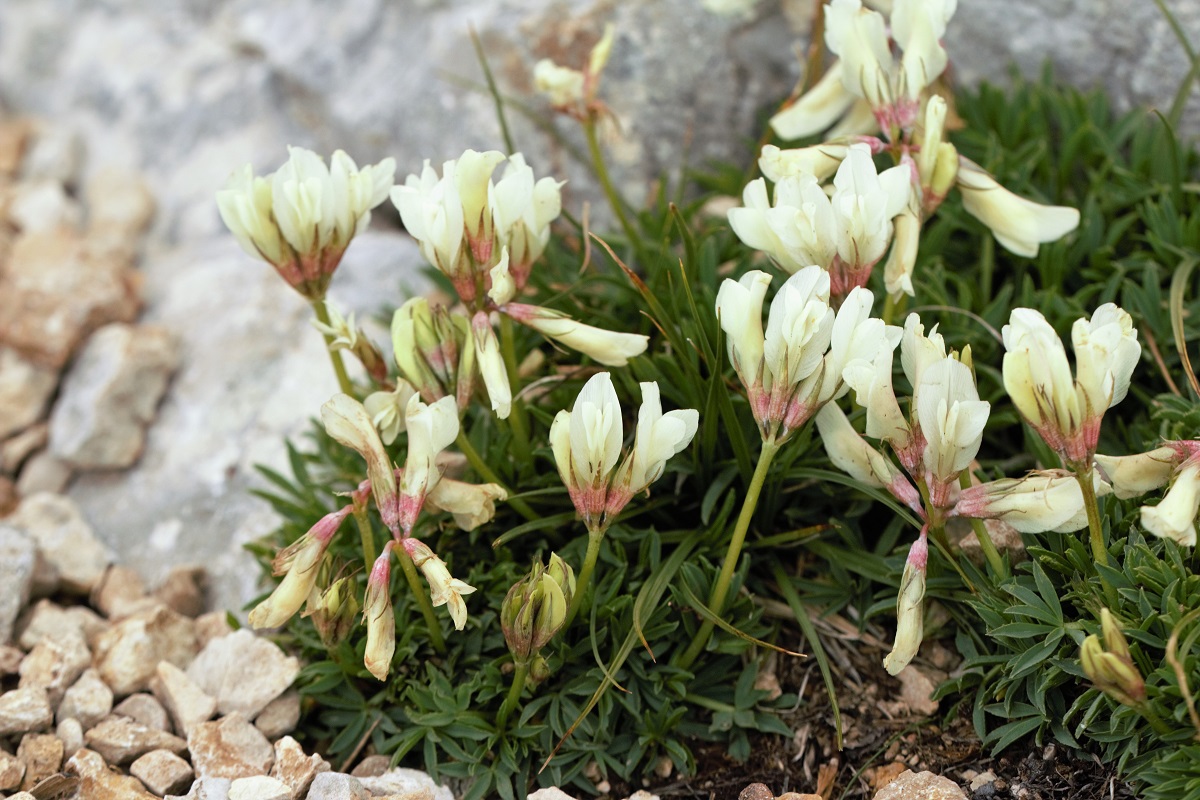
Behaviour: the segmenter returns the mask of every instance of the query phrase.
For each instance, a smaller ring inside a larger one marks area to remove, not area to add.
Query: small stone
[[[96,640],[96,664],[103,678],[119,697],[146,689],[161,659],[182,667],[192,661],[196,651],[194,622],[163,606],[137,613],[120,621]]]
[[[1,749],[0,751],[0,792],[10,791],[19,788],[25,772],[25,765],[23,761]]]
[[[228,800],[230,789],[232,782],[229,778],[201,778],[194,781],[188,793],[182,796],[169,795],[163,800]]]
[[[25,153],[20,165],[20,173],[23,180],[50,179],[68,186],[74,186],[81,170],[84,158],[84,141],[77,131],[61,126],[38,123],[34,130],[31,140],[27,142]]]
[[[194,726],[188,736],[188,747],[196,774],[200,777],[222,777],[231,779],[266,774],[274,763],[274,752],[268,740],[240,714],[234,713],[212,722],[201,723]]]
[[[170,732],[170,723],[167,713],[157,699],[150,694],[138,693],[129,696],[113,709],[113,714],[127,717],[145,726],[156,730]]]
[[[0,679],[9,676],[19,674],[20,663],[24,658],[25,654],[20,648],[9,645],[0,645]]]
[[[89,212],[89,233],[93,234],[98,231],[111,232],[129,239],[135,239],[146,229],[153,217],[155,209],[154,198],[142,177],[136,172],[108,167],[98,170],[87,180],[85,195]]]
[[[899,777],[907,768],[903,762],[895,761],[862,771],[864,776],[868,782],[872,791],[878,791]]]
[[[371,800],[372,794],[362,785],[358,779],[343,773],[325,772],[316,776],[313,780],[306,800]]]
[[[53,721],[53,711],[46,690],[38,685],[10,691],[0,695],[0,736],[40,731],[49,728]]]
[[[774,800],[824,800],[821,795],[817,794],[803,793],[787,792],[779,796]]]
[[[281,781],[289,787],[293,798],[303,798],[309,790],[311,783],[317,775],[330,770],[330,764],[318,755],[306,756],[301,746],[290,736],[285,736],[275,743],[274,748],[275,763],[271,771],[271,776]]]
[[[24,498],[15,513],[5,521],[32,538],[45,560],[57,571],[62,589],[84,595],[89,594],[99,582],[112,559],[111,551],[99,541],[73,501],[67,497],[49,493],[38,493]]]
[[[195,725],[209,720],[216,711],[216,700],[202,690],[189,678],[185,672],[170,662],[164,661],[158,664],[155,675],[150,682],[150,689],[172,718],[176,732],[188,736]]]
[[[533,792],[527,795],[528,800],[578,800],[574,796],[567,793],[557,787],[546,787]]]
[[[958,785],[950,780],[927,771],[918,773],[907,770],[895,780],[878,791],[872,800],[936,800],[966,800],[966,796]]]
[[[81,632],[68,630],[56,640],[45,638],[34,647],[21,663],[19,688],[38,686],[44,688],[48,693],[52,704],[57,705],[67,689],[75,683],[91,663],[91,654]]]
[[[30,597],[36,560],[36,550],[33,540],[16,528],[0,523],[0,586],[4,588],[0,593],[0,645],[8,643],[12,638],[15,623],[20,612]]]
[[[390,757],[380,754],[374,754],[366,757],[349,773],[354,777],[358,778],[371,777],[377,777],[382,775],[390,769],[391,765],[391,761]]]
[[[16,483],[16,488],[21,497],[45,492],[59,494],[64,492],[74,474],[73,467],[51,454],[47,449],[31,456],[22,467]]]
[[[25,429],[42,418],[49,400],[58,384],[57,370],[37,365],[21,356],[16,350],[0,345],[0,440]]]
[[[48,442],[49,430],[48,423],[39,422],[14,435],[0,442],[0,472],[11,476],[16,475],[21,465],[34,453],[44,448]]]
[[[993,785],[998,780],[996,775],[992,770],[987,770],[973,777],[970,781],[970,788],[973,793],[977,793],[985,787]]]
[[[129,768],[130,774],[139,779],[153,793],[160,796],[183,790],[191,784],[194,775],[191,766],[182,758],[168,750],[161,749],[149,752],[136,759]]]
[[[897,677],[901,684],[901,693],[900,700],[912,713],[924,716],[930,716],[938,712],[939,702],[931,698],[936,689],[936,683],[926,674],[914,665],[910,664],[899,673]]]
[[[201,649],[205,648],[212,640],[226,636],[233,632],[228,620],[228,611],[214,611],[202,614],[196,618],[196,626],[198,645]]]
[[[153,795],[149,794],[138,779],[114,772],[109,769],[102,756],[91,750],[84,748],[72,755],[66,766],[68,773],[77,775],[81,780],[78,797],[90,800],[158,800]]]
[[[438,785],[428,774],[420,770],[405,768],[393,768],[381,776],[369,778],[362,778],[360,782],[374,796],[389,795],[415,799],[421,798],[428,800],[455,800],[452,792],[446,787]]]
[[[81,633],[90,646],[97,637],[111,627],[109,623],[85,606],[73,606],[64,608],[44,598],[34,605],[19,621],[17,627],[19,634],[18,642],[20,646],[30,650],[37,646],[44,638],[57,641],[73,632]]]
[[[267,776],[254,776],[233,780],[228,795],[229,800],[291,800],[292,796],[289,787],[277,779]]]
[[[64,745],[54,734],[28,734],[22,738],[16,757],[25,764],[25,773],[21,788],[26,791],[32,790],[35,785],[45,778],[58,772],[63,760]]]
[[[15,174],[19,167],[29,138],[30,130],[30,124],[25,120],[6,120],[0,122],[0,174],[10,176]]]
[[[173,337],[165,328],[114,323],[99,329],[88,339],[63,381],[63,386],[50,418],[50,452],[74,466],[85,469],[126,468],[137,462],[144,444],[146,427],[154,418],[157,407],[177,363],[178,353]]]
[[[76,719],[71,718],[61,719],[57,726],[55,734],[62,742],[65,753],[73,754],[85,745],[83,725]]]
[[[294,657],[285,655],[279,647],[245,629],[241,629],[229,635],[211,641],[187,668],[188,675],[205,691],[217,700],[218,711],[223,714],[237,712],[248,718],[253,718],[272,700],[285,691],[292,683],[299,671],[299,661]]]
[[[82,214],[79,204],[68,196],[61,183],[50,179],[22,182],[16,186],[8,208],[8,220],[19,230],[26,233],[54,232],[62,228],[78,228],[82,219]]]
[[[169,733],[148,727],[127,717],[114,716],[106,718],[85,733],[85,741],[88,747],[97,752],[110,764],[118,765],[127,763],[152,750],[163,749],[182,754],[188,747],[184,740]]]
[[[300,696],[297,690],[289,690],[268,703],[255,719],[254,724],[268,739],[275,740],[293,731],[299,722],[301,710]]]
[[[113,692],[104,682],[96,669],[89,668],[66,690],[58,709],[58,717],[59,721],[69,718],[77,719],[84,729],[89,729],[111,713],[113,706]]]
[[[207,581],[207,572],[203,567],[185,565],[173,567],[161,585],[154,590],[153,596],[182,615],[189,617],[196,618],[203,614],[206,604],[205,596]]]
[[[747,786],[739,793],[738,800],[774,800],[775,794],[771,789],[764,784],[760,783],[754,783]]]
[[[91,604],[107,618],[113,621],[145,609],[152,603],[147,596],[144,583],[138,573],[130,568],[119,565],[112,565],[91,595]]]

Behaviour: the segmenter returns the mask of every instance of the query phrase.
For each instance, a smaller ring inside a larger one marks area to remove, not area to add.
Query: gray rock
[[[84,746],[84,729],[79,720],[72,718],[66,718],[60,720],[54,733],[63,745],[64,753],[73,754]]]
[[[192,763],[198,777],[215,777],[233,779],[266,774],[272,767],[274,760],[273,748],[264,736],[240,714],[234,713],[215,721],[196,724],[188,734],[188,746]]]
[[[382,775],[388,771],[391,767],[391,760],[389,756],[381,754],[373,754],[365,757],[351,772],[351,775],[357,778],[372,777],[377,777]]]
[[[16,475],[22,463],[34,453],[45,447],[48,441],[49,429],[48,424],[44,422],[39,422],[28,427],[18,434],[13,435],[0,442],[0,472],[11,476]]]
[[[100,673],[94,669],[87,669],[71,687],[67,689],[59,706],[57,714],[60,722],[69,718],[75,718],[84,729],[89,729],[111,713],[113,706],[113,692],[101,678]]]
[[[317,775],[313,780],[306,800],[370,800],[372,793],[366,789],[358,779],[344,773],[324,772]]]
[[[290,736],[284,736],[275,743],[274,748],[275,762],[270,775],[281,781],[289,787],[293,798],[305,797],[315,777],[319,774],[330,770],[330,764],[317,754],[306,756],[300,745]]]
[[[20,688],[40,687],[46,690],[52,705],[57,705],[67,688],[73,685],[91,663],[91,653],[81,633],[70,630],[56,640],[45,638],[33,648],[20,665]]]
[[[194,621],[178,614],[162,605],[152,610],[140,612],[120,621],[96,640],[96,667],[117,696],[123,696],[147,689],[161,659],[180,666],[190,663],[196,652]]]
[[[33,539],[48,565],[54,568],[64,589],[81,594],[89,594],[99,581],[112,559],[111,551],[97,540],[75,503],[68,497],[47,493],[39,493],[24,498],[15,513],[7,519],[7,524],[17,528]]]
[[[180,565],[171,569],[164,580],[153,592],[153,596],[179,613],[185,616],[196,618],[203,614],[206,606],[206,590],[208,582],[207,570],[203,567],[194,565]]]
[[[169,750],[162,749],[149,752],[141,756],[131,764],[129,770],[130,774],[139,779],[151,791],[160,796],[179,791],[192,783],[193,771],[188,762]]]
[[[289,787],[277,779],[267,776],[254,776],[233,780],[229,792],[229,800],[291,800],[292,796]]]
[[[9,645],[0,645],[0,679],[12,675],[18,675],[21,661],[23,661],[25,654],[20,648]]]
[[[48,728],[53,723],[53,711],[46,690],[38,685],[9,691],[0,696],[0,736],[40,731]]]
[[[66,489],[74,473],[73,467],[46,450],[31,455],[21,468],[16,485],[18,492],[23,496],[45,492],[59,494]]]
[[[294,730],[299,721],[301,711],[300,696],[297,690],[289,690],[268,703],[257,716],[254,721],[255,726],[270,740],[276,740]]]
[[[37,125],[25,150],[20,169],[21,177],[25,180],[49,180],[72,187],[79,177],[85,154],[84,142],[78,132],[67,126],[42,122]]]
[[[65,608],[56,604],[49,600],[44,599],[38,601],[18,622],[19,644],[26,649],[31,649],[44,639],[57,640],[73,631],[82,634],[87,642],[92,642],[102,633],[111,627],[109,623],[85,606],[72,606]]]
[[[237,712],[248,718],[252,718],[289,687],[299,671],[299,661],[294,657],[285,655],[277,646],[246,629],[241,629],[229,635],[210,641],[187,668],[188,676],[203,690],[216,699],[218,711],[223,714]]]
[[[88,747],[97,752],[110,764],[117,765],[127,764],[145,753],[161,749],[181,754],[187,750],[187,743],[182,739],[164,731],[148,727],[128,717],[119,717],[114,715],[107,718],[86,732],[85,741]]]
[[[4,589],[0,594],[0,645],[5,644],[12,638],[15,623],[30,595],[36,561],[36,552],[34,542],[18,529],[8,525],[0,524],[0,584]]]
[[[170,732],[171,728],[167,713],[163,707],[154,696],[144,693],[138,693],[129,696],[113,709],[113,714],[127,717],[151,729]]]
[[[151,679],[150,688],[156,698],[160,701],[172,718],[176,731],[187,736],[195,725],[209,720],[216,711],[216,700],[199,688],[185,672],[170,662],[164,661],[158,664],[155,676]]]
[[[54,179],[40,179],[17,184],[8,211],[9,220],[22,232],[40,232],[53,231],[63,227],[76,229],[83,218],[78,203],[68,196],[62,184]]]
[[[155,411],[177,362],[177,348],[170,333],[160,327],[113,324],[97,330],[86,343],[64,380],[62,391],[52,413],[50,424],[50,449],[53,454],[76,467],[87,469],[127,467],[135,463],[142,452],[146,426],[153,420]]]
[[[201,778],[194,781],[188,793],[181,796],[169,795],[163,800],[228,800],[231,780],[227,778],[210,778]]]
[[[427,773],[419,770],[403,768],[394,768],[380,776],[360,779],[361,784],[374,796],[394,796],[416,800],[421,797],[430,800],[454,800],[454,795],[447,787],[438,785]]]
[[[0,441],[27,428],[41,418],[58,383],[57,370],[38,365],[21,356],[16,350],[0,345]]]

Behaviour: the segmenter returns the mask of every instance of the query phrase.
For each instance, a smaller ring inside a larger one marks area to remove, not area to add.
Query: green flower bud
[[[408,301],[394,314],[392,325],[393,350],[401,375],[413,385],[428,404],[446,396],[454,396],[460,408],[466,408],[473,389],[475,366],[475,350],[470,321],[463,315],[450,312],[442,307],[431,308],[427,299],[418,297]]]
[[[1135,707],[1141,705],[1146,699],[1144,680],[1131,658],[1127,641],[1107,609],[1102,609],[1102,630],[1104,641],[1095,635],[1088,636],[1081,646],[1080,659],[1085,674],[1097,688],[1122,704]]]
[[[360,605],[354,594],[352,582],[349,578],[341,578],[330,585],[324,592],[311,595],[304,616],[309,616],[327,649],[335,647],[347,637],[360,610]]]
[[[501,623],[507,644],[517,663],[528,663],[547,644],[552,640],[564,624],[575,585],[574,574],[570,567],[556,555],[552,553],[548,569],[539,562],[535,562],[529,575],[517,582],[508,593],[501,608]]]

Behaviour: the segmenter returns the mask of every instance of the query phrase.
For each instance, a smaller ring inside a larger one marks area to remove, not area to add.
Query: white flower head
[[[834,190],[831,201],[837,232],[837,254],[847,274],[845,287],[833,286],[834,295],[845,295],[852,287],[864,285],[872,268],[883,256],[891,241],[893,230],[892,220],[908,206],[911,190],[911,167],[903,164],[878,173],[867,144],[855,144],[850,147],[834,178]]]
[[[1037,255],[1040,243],[1056,241],[1075,229],[1079,223],[1079,211],[1071,207],[1042,205],[1016,195],[1005,188],[977,164],[960,155],[957,176],[957,185],[962,196],[964,209],[990,229],[998,242],[1008,250],[1018,255],[1032,258]]]
[[[441,178],[427,159],[420,175],[409,175],[403,186],[397,186],[391,190],[391,199],[399,211],[404,228],[418,243],[422,254],[427,261],[453,280],[460,279],[470,265],[463,251],[465,224],[463,205],[455,175],[456,162],[452,160],[444,163]]]
[[[550,439],[557,467],[577,509],[590,526],[599,524],[605,508],[607,489],[613,471],[619,459],[624,433],[621,408],[609,374],[602,372],[593,376],[585,383],[570,411],[560,411],[551,426]]]
[[[828,268],[837,254],[837,231],[831,201],[812,174],[802,174],[782,176],[775,187],[774,206],[768,200],[765,181],[760,178],[747,184],[743,192],[743,207],[731,209],[728,213],[729,223],[735,234],[746,244],[767,254],[786,272],[794,273],[810,264]]]
[[[674,410],[663,414],[658,385],[654,382],[641,382],[642,402],[639,412],[633,449],[614,482],[622,492],[631,496],[645,489],[662,475],[667,461],[687,447],[693,439],[698,427],[698,411],[693,409]],[[608,513],[614,513],[613,505],[610,500]]]
[[[644,335],[610,331],[583,324],[560,312],[537,306],[511,303],[504,307],[504,312],[515,320],[570,348],[586,355],[606,366],[625,366],[629,359],[644,353],[648,345],[648,337]]]
[[[1184,462],[1176,473],[1169,489],[1161,501],[1156,506],[1142,506],[1140,513],[1142,527],[1158,537],[1170,539],[1182,546],[1194,547],[1196,543],[1196,517],[1200,507],[1200,460],[1193,458]]]
[[[969,367],[953,357],[946,357],[923,371],[920,383],[915,392],[916,417],[925,440],[924,465],[931,478],[931,495],[936,505],[944,505],[948,499],[950,486],[956,484],[959,476],[973,461],[982,443],[983,430],[989,416],[990,404],[979,399],[974,377]]]
[[[1001,479],[962,490],[952,515],[971,518],[1003,520],[1021,533],[1068,532],[1079,530],[1088,524],[1087,515],[1082,492],[1074,475],[1064,470],[1044,470],[1032,472],[1021,479]],[[1097,475],[1093,475],[1094,487],[1098,497],[1111,493],[1111,487]]]

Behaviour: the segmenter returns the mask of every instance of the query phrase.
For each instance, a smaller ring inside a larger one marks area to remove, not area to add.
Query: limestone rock
[[[21,496],[20,491],[15,482],[10,478],[0,474],[0,517],[6,516],[14,511],[18,505]]]
[[[164,706],[174,722],[175,730],[186,737],[195,725],[209,720],[216,711],[216,700],[199,688],[185,672],[170,662],[164,661],[158,664],[155,676],[151,679],[150,688],[154,695]]]
[[[91,800],[157,800],[154,796],[146,792],[141,782],[134,778],[110,771],[103,758],[97,753],[86,748],[78,751],[69,758],[66,765],[68,773],[77,775],[80,779],[79,797]]]
[[[9,691],[0,696],[0,736],[40,731],[49,727],[53,720],[53,711],[46,690],[38,685]]]
[[[25,233],[53,232],[63,228],[74,229],[79,226],[82,216],[78,203],[69,197],[62,184],[52,179],[41,179],[19,183],[16,187],[8,209],[8,220],[19,230]]]
[[[0,174],[7,176],[13,176],[17,171],[20,165],[30,133],[30,126],[27,120],[19,119],[7,119],[0,122]]]
[[[193,766],[198,777],[219,777],[234,780],[238,778],[266,774],[274,763],[274,751],[266,738],[241,715],[234,713],[215,721],[196,724],[188,734],[188,746]]]
[[[191,784],[193,777],[193,771],[190,765],[183,759],[169,750],[162,749],[149,752],[141,756],[132,763],[129,769],[130,774],[137,778],[152,792],[160,796],[180,791]]]
[[[184,740],[169,733],[148,727],[127,717],[119,717],[114,715],[107,718],[86,732],[85,741],[88,747],[97,752],[110,764],[126,764],[144,754],[154,750],[165,749],[181,755],[188,747]]]
[[[24,658],[24,652],[18,648],[10,645],[0,645],[0,679],[11,675],[15,675],[19,674],[20,663]]]
[[[289,690],[268,703],[255,719],[254,724],[269,740],[276,740],[286,734],[291,733],[299,722],[301,710],[300,696],[297,690]]]
[[[330,764],[318,755],[306,756],[301,746],[290,736],[284,736],[275,743],[274,748],[275,763],[271,771],[271,776],[281,781],[289,787],[293,798],[304,798],[317,774],[330,771]]]
[[[59,640],[75,632],[82,634],[86,641],[93,643],[97,637],[112,626],[86,606],[72,606],[64,608],[46,599],[37,602],[18,622],[19,637],[18,642],[24,648],[31,649],[44,639]]]
[[[83,725],[75,718],[65,718],[60,721],[56,727],[55,734],[62,743],[65,753],[73,754],[85,745]]]
[[[454,800],[454,795],[448,788],[437,784],[427,773],[419,770],[404,768],[394,768],[380,776],[360,779],[361,784],[374,796],[393,795],[419,800]]]
[[[119,622],[96,640],[96,667],[117,696],[127,695],[147,688],[160,660],[164,660],[179,666],[189,664],[196,653],[194,622],[163,606],[135,614]]]
[[[359,780],[347,774],[331,772],[324,772],[317,775],[313,780],[306,800],[371,800],[372,796],[371,792],[365,788]]]
[[[11,476],[16,475],[21,465],[34,453],[44,448],[48,442],[49,428],[48,423],[40,422],[30,426],[0,442],[0,472]]]
[[[155,201],[144,179],[138,172],[112,167],[98,169],[88,180],[85,190],[85,196],[89,213],[89,233],[114,231],[128,238],[133,238],[141,234],[152,220],[155,209]]]
[[[15,621],[30,596],[36,562],[36,551],[33,541],[18,529],[0,523],[0,585],[3,589],[0,593],[0,645],[6,644],[12,637]]]
[[[194,781],[187,794],[179,796],[169,794],[164,800],[228,800],[229,792],[232,783],[229,778],[201,778]]]
[[[351,771],[351,775],[356,778],[371,777],[376,777],[382,775],[390,769],[391,763],[390,757],[382,754],[373,754],[366,757]]]
[[[15,241],[4,272],[0,274],[0,340],[35,362],[54,369],[61,368],[90,332],[110,322],[128,322],[136,317],[139,304],[136,274],[124,264],[88,258],[83,237],[61,230],[21,234]]]
[[[73,467],[44,449],[30,456],[22,466],[15,488],[22,497],[44,492],[56,494],[63,493],[74,474]]]
[[[25,772],[25,763],[15,756],[0,749],[0,792],[12,791],[19,788]]]
[[[65,746],[54,734],[28,734],[22,738],[16,756],[25,764],[25,774],[21,785],[23,790],[28,791],[45,778],[58,772],[63,760]]]
[[[0,440],[22,431],[40,419],[58,383],[58,375],[55,369],[38,365],[24,358],[16,350],[0,345]]]
[[[46,690],[52,705],[57,705],[67,688],[73,685],[91,663],[91,654],[81,633],[69,631],[56,640],[45,638],[34,647],[21,663],[19,688],[39,686]]]
[[[50,450],[57,456],[77,467],[86,469],[127,467],[135,463],[142,451],[146,426],[151,422],[178,359],[176,344],[166,328],[112,324],[97,330],[86,343],[64,380],[62,391],[51,415],[50,428]]]
[[[199,615],[196,619],[198,645],[202,650],[213,640],[231,634],[233,630],[228,621],[228,612],[222,611],[214,611]]]
[[[114,698],[112,690],[105,684],[97,670],[88,668],[71,687],[66,690],[57,712],[60,721],[70,718],[76,719],[84,729],[91,728],[112,711]]]
[[[873,800],[966,800],[966,796],[960,787],[952,781],[928,771],[917,773],[907,770],[892,782],[880,789],[875,795]]]
[[[84,142],[78,131],[69,126],[40,122],[33,127],[33,133],[20,165],[21,178],[25,180],[47,179],[69,186],[74,186],[79,176],[85,153]]]
[[[196,618],[203,614],[206,606],[207,571],[202,566],[188,565],[172,567],[165,579],[153,592],[153,596],[179,613],[185,616]]]
[[[128,697],[113,709],[113,714],[127,717],[149,728],[156,730],[170,732],[170,722],[164,708],[154,696],[144,693],[136,693]]]
[[[277,779],[267,776],[255,776],[251,777],[241,778],[232,781],[229,792],[229,800],[291,800],[292,796],[289,787]]]
[[[112,565],[93,593],[91,599],[92,605],[110,620],[115,620],[146,609],[149,603],[154,603],[147,596],[144,583],[137,572],[121,565]]]
[[[88,594],[98,583],[112,559],[109,549],[96,539],[91,528],[83,518],[74,502],[67,497],[48,493],[38,493],[24,498],[16,512],[7,519],[8,524],[21,530],[33,540],[46,561],[57,572],[62,588],[81,594]],[[0,288],[0,299],[4,295]]]
[[[211,641],[187,668],[188,675],[198,686],[217,700],[218,711],[223,714],[237,712],[248,718],[252,718],[289,687],[299,672],[299,662],[295,657],[287,656],[275,645],[244,628],[228,635]]]

